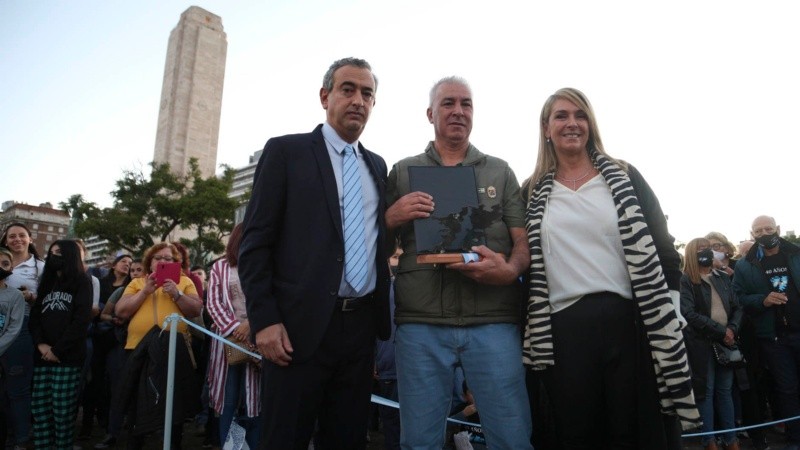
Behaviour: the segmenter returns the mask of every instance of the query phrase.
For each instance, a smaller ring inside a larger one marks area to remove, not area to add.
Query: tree
[[[224,250],[223,238],[230,233],[234,225],[234,215],[237,208],[242,205],[247,197],[238,199],[231,199],[228,195],[232,188],[235,171],[225,165],[225,170],[221,178],[214,177],[206,179],[196,177],[193,182],[193,190],[194,194],[186,199],[185,211],[187,215],[187,221],[193,225],[197,235],[194,239],[181,238],[180,240],[189,250],[192,265],[205,266],[213,254],[221,254]],[[219,214],[222,210],[225,214]]]
[[[211,254],[221,253],[224,248],[221,240],[232,231],[235,211],[246,199],[229,198],[235,171],[225,165],[222,177],[202,178],[197,161],[194,157],[189,163],[189,172],[185,175],[176,175],[170,171],[169,165],[152,163],[152,170],[149,178],[140,170],[127,170],[116,184],[116,189],[110,193],[114,200],[113,207],[100,209],[93,203],[86,202],[80,194],[73,195],[65,202],[60,203],[60,207],[73,215],[75,234],[80,237],[97,236],[108,241],[112,249],[122,249],[133,254],[139,254],[157,242],[166,241],[172,233],[179,229],[196,231],[196,239],[180,239],[189,248],[192,264],[204,265]]]

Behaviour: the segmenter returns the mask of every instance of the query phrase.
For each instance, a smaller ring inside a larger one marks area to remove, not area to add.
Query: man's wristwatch
[[[184,292],[180,290],[177,290],[177,296],[175,296],[173,297],[173,301],[177,301],[178,299],[184,295]]]

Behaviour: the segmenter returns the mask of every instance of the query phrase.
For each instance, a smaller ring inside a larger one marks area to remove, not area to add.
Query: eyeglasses
[[[773,234],[778,230],[774,227],[770,226],[766,226],[764,227],[756,228],[752,230],[752,234],[757,237],[757,236],[764,235],[769,235]]]
[[[156,255],[152,257],[154,260],[159,261],[173,262],[175,259],[171,256]]]
[[[724,244],[720,243],[714,243],[710,245],[713,250],[720,250],[725,249],[725,248]]]

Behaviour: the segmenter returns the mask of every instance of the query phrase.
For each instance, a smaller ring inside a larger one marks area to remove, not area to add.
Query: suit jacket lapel
[[[338,189],[329,154],[321,130],[322,126],[320,124],[312,133],[312,140],[313,152],[316,158],[320,175],[324,188],[324,195],[328,204],[329,210],[333,223],[337,230],[339,236],[343,238],[342,221],[340,209]]]

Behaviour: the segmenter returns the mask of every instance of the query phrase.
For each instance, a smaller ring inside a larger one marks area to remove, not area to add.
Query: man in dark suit
[[[384,219],[386,170],[384,159],[369,151],[358,142],[375,101],[377,81],[366,60],[347,58],[334,62],[325,75],[319,97],[328,119],[310,133],[271,138],[266,144],[255,175],[252,196],[246,212],[239,258],[239,274],[247,302],[248,316],[259,352],[264,356],[261,449],[306,449],[318,422],[317,449],[365,449],[376,336],[385,339],[389,336],[388,295],[389,279]]]

